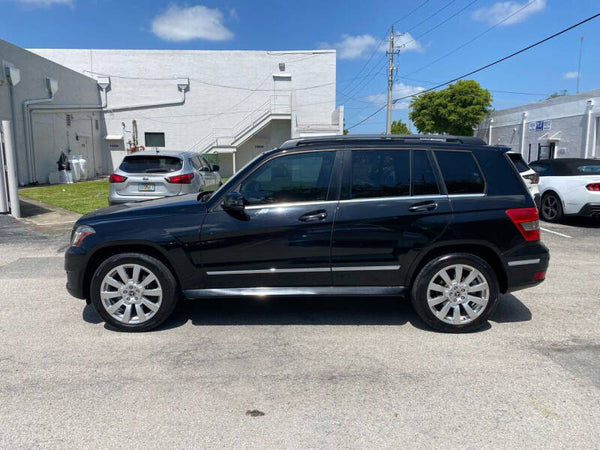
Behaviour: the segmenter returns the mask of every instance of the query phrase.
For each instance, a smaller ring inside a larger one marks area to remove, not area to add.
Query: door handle
[[[317,211],[313,211],[300,216],[299,220],[305,222],[324,220],[327,216],[327,211],[325,210],[319,210]]]
[[[413,212],[417,212],[432,211],[436,209],[438,205],[437,202],[433,201],[426,201],[424,202],[416,203],[408,208],[408,211]]]

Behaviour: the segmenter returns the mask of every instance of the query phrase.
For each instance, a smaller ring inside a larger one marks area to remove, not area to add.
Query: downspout
[[[488,145],[493,145],[492,142],[492,131],[493,125],[492,127],[493,119],[494,118],[490,118],[489,123],[488,140]]]
[[[521,131],[521,135],[520,152],[522,156],[526,156],[524,154],[525,135],[526,125],[527,112],[523,112],[522,115]]]
[[[47,87],[49,94],[49,96],[45,98],[33,99],[23,101],[22,106],[24,126],[24,133],[25,155],[27,159],[28,178],[30,183],[36,182],[37,181],[34,173],[35,167],[33,163],[33,159],[35,154],[33,149],[31,131],[32,127],[30,107],[31,105],[51,102],[54,98],[54,94],[57,90],[52,87],[52,82],[50,78],[46,78]]]
[[[590,140],[591,122],[591,115],[594,103],[592,99],[588,99],[590,100],[587,100],[587,121],[585,137],[585,141],[584,158],[588,158],[589,144]]]

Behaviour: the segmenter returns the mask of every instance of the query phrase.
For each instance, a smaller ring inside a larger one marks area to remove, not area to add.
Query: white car
[[[561,158],[557,159],[541,160],[530,163],[530,167],[534,169],[540,176],[539,188],[541,196],[540,218],[549,222],[559,222],[565,215],[573,215],[600,218],[600,160],[568,158]]]
[[[538,173],[529,166],[527,164],[522,157],[523,156],[519,153],[508,152],[507,154],[519,172],[525,183],[531,195],[534,199],[536,205],[539,210],[540,204],[540,196],[538,182],[539,184],[539,177]]]

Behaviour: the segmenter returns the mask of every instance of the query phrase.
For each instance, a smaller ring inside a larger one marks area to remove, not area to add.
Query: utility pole
[[[581,68],[582,48],[584,38],[582,35],[580,38],[580,45],[579,58],[577,76],[577,84],[576,93],[579,93],[580,80]]]
[[[386,52],[389,58],[388,61],[388,89],[387,94],[386,129],[386,134],[391,134],[392,112],[393,101],[392,98],[393,83],[394,71],[394,55],[399,53],[399,50],[396,50],[394,46],[394,37],[395,39],[394,28],[392,24],[391,28],[389,42],[389,50]]]

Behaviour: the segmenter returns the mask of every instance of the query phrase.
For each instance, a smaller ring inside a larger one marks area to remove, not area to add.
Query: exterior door
[[[337,202],[340,171],[334,170],[337,151],[315,151],[280,155],[266,161],[230,190],[242,194],[246,203],[245,212],[235,213],[226,211],[219,205],[208,213],[201,230],[200,256],[207,288],[314,286],[331,286],[330,250],[331,234]]]
[[[332,274],[334,286],[402,286],[409,266],[423,248],[430,245],[443,233],[451,218],[451,210],[448,198],[438,182],[431,155],[425,150],[395,149],[367,149],[347,152],[340,205],[335,221],[332,244]]]

